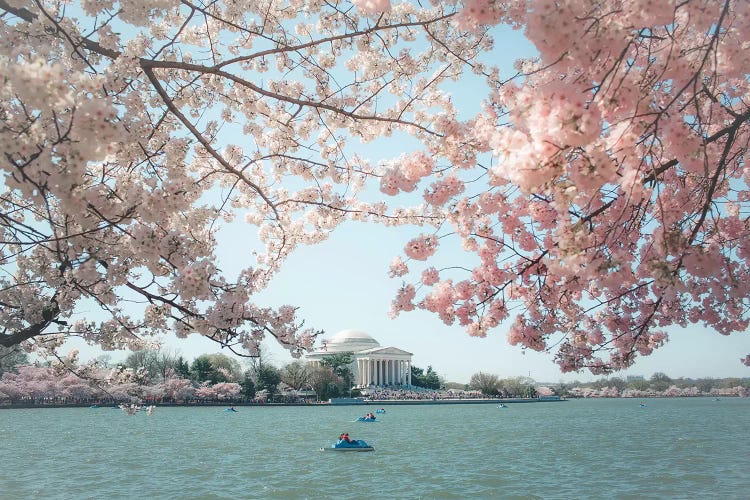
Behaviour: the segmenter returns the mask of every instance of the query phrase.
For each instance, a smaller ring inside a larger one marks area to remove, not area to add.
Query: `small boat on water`
[[[508,406],[503,403],[499,403],[501,404],[497,405],[497,408],[508,408]]]
[[[375,413],[382,414],[386,413],[386,410],[383,408],[379,409],[377,409],[376,408]]]
[[[342,439],[338,441],[329,447],[321,448],[321,451],[340,451],[338,452],[354,451],[359,452],[374,451],[373,447],[363,440],[354,440],[346,441]]]
[[[362,422],[376,422],[376,419],[374,418],[363,417],[359,417],[358,416],[357,421]]]

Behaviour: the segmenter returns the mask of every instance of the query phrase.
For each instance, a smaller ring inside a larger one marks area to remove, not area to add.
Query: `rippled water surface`
[[[109,408],[0,410],[0,498],[750,498],[750,399],[573,400],[559,403],[510,404],[505,410],[493,404],[360,407],[238,407],[238,414],[223,411],[222,408],[158,408],[154,414],[130,416]],[[371,453],[323,453],[318,451],[345,430],[354,438],[365,439],[377,449]],[[374,424],[352,421],[368,410],[387,408]]]

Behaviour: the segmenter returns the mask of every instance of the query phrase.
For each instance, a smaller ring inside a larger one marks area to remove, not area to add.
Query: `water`
[[[638,400],[577,400],[562,403],[510,404],[505,410],[494,405],[385,406],[385,405],[354,407],[238,407],[239,413],[224,412],[222,408],[160,408],[150,417],[142,413],[132,416],[107,408],[0,410],[0,499],[186,498],[187,499],[236,498],[432,499],[466,498],[750,498],[750,399],[648,399],[644,408]],[[377,449],[371,453],[321,453],[342,432],[367,441]],[[351,422],[358,416],[382,406],[388,410],[376,423]]]

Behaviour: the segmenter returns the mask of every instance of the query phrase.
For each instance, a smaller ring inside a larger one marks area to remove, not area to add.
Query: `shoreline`
[[[650,396],[639,398],[606,397],[588,398],[518,398],[434,399],[405,399],[371,400],[343,398],[337,401],[313,402],[298,402],[294,403],[286,402],[272,403],[250,402],[225,402],[215,401],[190,403],[160,402],[144,402],[140,406],[152,405],[158,407],[235,407],[322,407],[320,408],[343,406],[379,406],[433,405],[502,404],[554,403],[582,399],[629,399],[633,400],[662,399],[729,399],[740,398],[740,396],[707,396]],[[105,409],[119,409],[119,403],[58,403],[40,404],[30,403],[0,404],[0,410],[9,409],[78,408]]]
[[[143,403],[144,406],[151,405],[158,407],[282,407],[291,407],[295,406],[306,407],[366,406],[391,406],[414,405],[499,404],[543,403],[568,401],[564,399],[515,398],[495,399],[481,399],[433,399],[417,400],[403,399],[381,400],[332,401],[308,403],[304,402],[294,403],[226,402],[176,403],[157,403],[151,402]],[[0,404],[0,410],[7,409],[67,408],[118,409],[117,403],[53,403],[47,404],[17,403],[15,404]]]

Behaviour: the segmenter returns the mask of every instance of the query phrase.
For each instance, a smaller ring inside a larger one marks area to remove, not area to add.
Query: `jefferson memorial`
[[[413,354],[394,347],[381,347],[378,341],[363,331],[346,329],[339,332],[331,338],[322,340],[322,347],[306,355],[306,360],[313,365],[320,366],[321,360],[331,355],[348,352],[353,353],[354,360],[352,364],[353,382],[358,387],[399,385],[411,385],[411,359]]]

